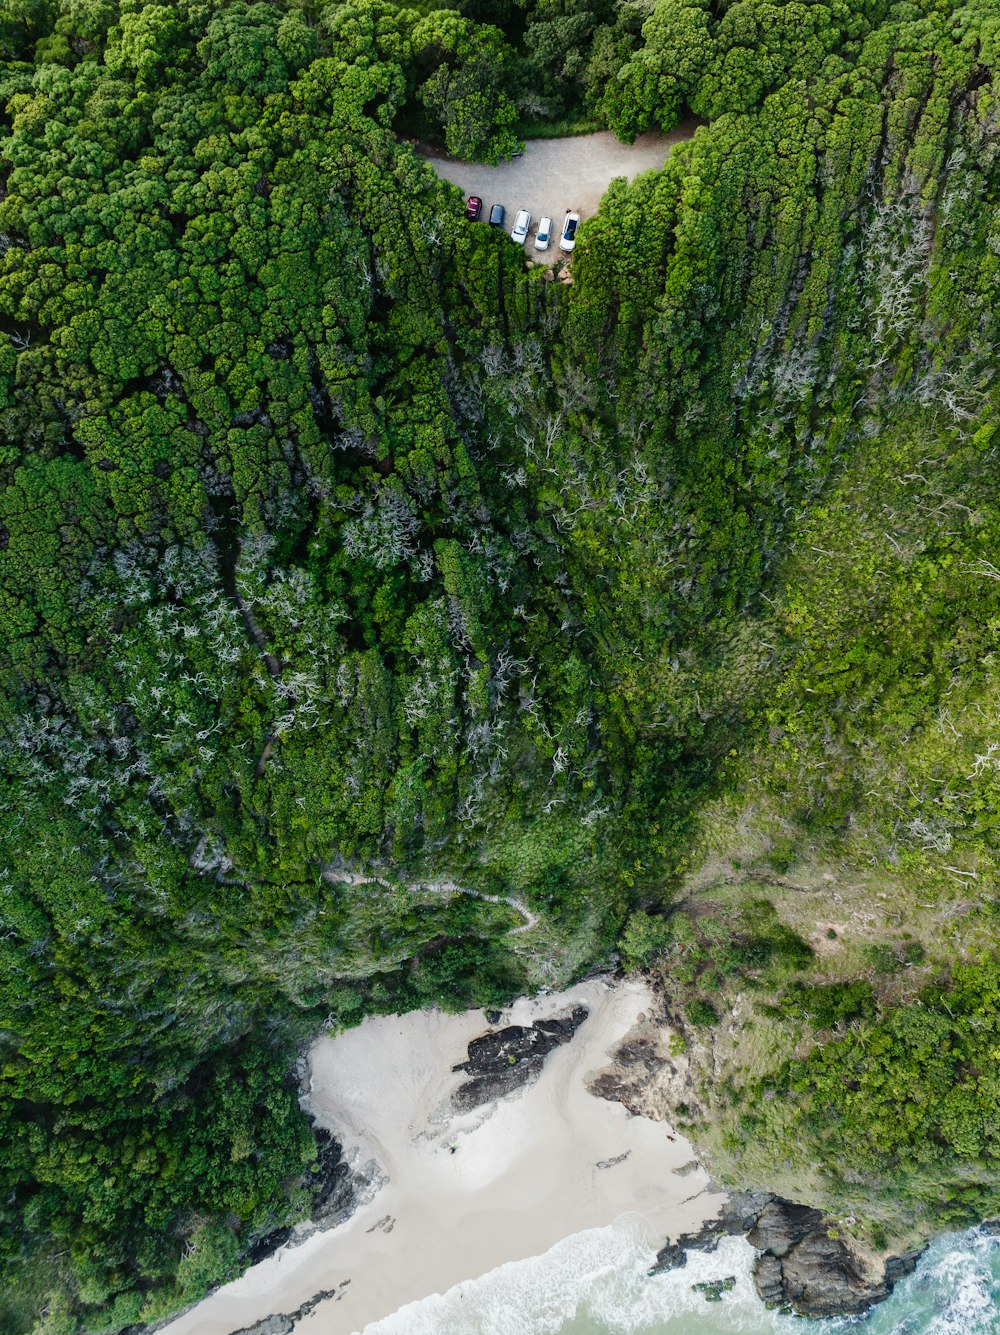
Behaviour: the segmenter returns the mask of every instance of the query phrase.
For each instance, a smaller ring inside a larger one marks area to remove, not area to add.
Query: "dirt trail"
[[[527,141],[523,157],[491,167],[428,154],[427,159],[439,175],[459,186],[467,195],[475,194],[483,198],[485,218],[492,203],[501,203],[506,211],[508,232],[518,209],[527,208],[532,214],[532,228],[527,247],[532,255],[535,225],[542,216],[550,216],[558,229],[567,210],[576,209],[585,217],[596,212],[601,198],[612,180],[621,176],[631,179],[643,171],[662,166],[674,145],[692,138],[698,121],[684,121],[667,134],[653,132],[639,137],[633,145],[621,144],[610,131],[564,138]],[[557,236],[547,254],[559,253]]]
[[[447,882],[419,882],[406,884],[409,889],[429,891],[453,897],[464,894],[491,903],[508,905],[521,915],[525,920],[521,926],[512,928],[505,934],[514,935],[532,930],[539,921],[539,914],[531,910],[525,902],[515,897],[491,895],[474,889],[466,888]],[[346,872],[328,871],[324,874],[324,879],[351,885],[378,884],[390,888],[398,884],[381,877]]]

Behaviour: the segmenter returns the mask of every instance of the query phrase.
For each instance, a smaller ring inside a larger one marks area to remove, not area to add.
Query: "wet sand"
[[[359,1164],[375,1159],[388,1181],[346,1223],[275,1254],[165,1328],[173,1335],[226,1335],[272,1314],[293,1312],[322,1289],[337,1291],[297,1322],[294,1335],[351,1335],[408,1303],[485,1274],[504,1263],[539,1255],[564,1238],[633,1213],[643,1217],[655,1238],[691,1231],[715,1214],[724,1197],[711,1192],[703,1169],[681,1176],[673,1172],[693,1159],[692,1146],[668,1128],[587,1093],[586,1083],[649,1004],[645,986],[592,980],[560,994],[519,1002],[504,1012],[503,1023],[529,1023],[583,1002],[591,1012],[570,1043],[552,1052],[535,1084],[489,1107],[456,1116],[449,1106],[450,1095],[463,1078],[450,1069],[465,1058],[467,1042],[487,1029],[481,1010],[452,1016],[435,1011],[369,1019],[355,1029],[313,1045],[304,1106],[335,1133]]]

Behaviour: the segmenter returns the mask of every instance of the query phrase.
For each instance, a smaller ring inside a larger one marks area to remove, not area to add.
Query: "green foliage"
[[[836,852],[845,881],[877,866],[934,907],[958,878],[968,899],[998,871],[998,513],[994,491],[998,285],[996,111],[998,5],[738,4],[472,4],[462,10],[409,9],[374,0],[331,7],[71,2],[0,15],[4,59],[0,231],[0,977],[0,1254],[12,1330],[111,1328],[157,1319],[243,1265],[253,1239],[305,1210],[313,1142],[284,1077],[320,1022],[413,1004],[487,1005],[605,958],[617,939],[627,967],[651,967],[696,1026],[712,1025],[735,988],[784,995],[791,1032],[836,1035],[759,1080],[734,1145],[746,1156],[763,1136],[783,1163],[801,1139],[847,1203],[856,1187],[835,1170],[866,1134],[872,1190],[924,1208],[944,1181],[956,1220],[993,1192],[993,965],[957,975],[957,995],[878,1014],[864,982],[795,977],[816,961],[762,890],[669,904],[702,826],[723,807],[771,859],[756,881],[781,887],[816,844]],[[570,289],[545,281],[501,235],[462,222],[460,200],[392,130],[404,124],[489,161],[513,151],[515,116],[574,116],[603,113],[626,138],[691,110],[710,121],[656,173],[617,183],[581,232]],[[901,990],[921,949],[890,926],[860,969]]]
[[[498,28],[477,24],[453,11],[434,10],[416,24],[411,38],[418,67],[434,70],[418,87],[417,96],[438,123],[449,153],[461,158],[487,161],[492,164],[511,156],[519,144],[511,128],[518,116],[515,104],[502,90],[512,77],[513,53]]]
[[[696,1027],[708,1027],[717,1023],[719,1018],[717,1011],[711,1002],[703,998],[697,998],[688,1004],[685,1011],[689,1023]]]
[[[793,983],[783,992],[779,1011],[806,1018],[819,1029],[829,1029],[860,1019],[872,1019],[876,1011],[876,999],[871,984],[863,980],[826,984]]]
[[[621,139],[631,143],[637,134],[656,127],[667,131],[675,125],[684,106],[690,103],[705,73],[712,50],[711,24],[707,5],[679,0],[657,0],[657,4],[642,28],[643,44],[608,83],[603,99],[604,109],[611,127]]]
[[[998,1007],[1000,969],[993,960],[957,968],[950,985],[928,987],[914,1005],[891,1007],[877,1019],[869,1016],[843,1037],[818,1046],[804,1059],[790,1061],[744,1098],[739,1134],[753,1136],[758,1144],[793,1144],[823,1165],[830,1199],[843,1203],[863,1199],[867,1214],[894,1229],[912,1212],[935,1227],[957,1226],[992,1213],[1000,1196],[991,1165],[997,1154]]]
[[[665,949],[671,943],[672,931],[669,919],[654,917],[638,909],[630,915],[619,943],[623,966],[630,972],[645,968],[657,953]]]

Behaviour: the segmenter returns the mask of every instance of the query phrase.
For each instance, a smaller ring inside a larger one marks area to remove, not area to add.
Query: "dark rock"
[[[720,1238],[729,1231],[722,1226],[720,1220],[710,1220],[695,1232],[682,1234],[677,1240],[679,1246],[687,1250],[697,1250],[712,1253],[717,1249]]]
[[[564,1043],[569,1042],[576,1030],[589,1015],[589,1008],[581,1005],[573,1008],[568,1016],[556,1017],[537,1021],[533,1027],[537,1032],[552,1037],[555,1043]]]
[[[780,1259],[785,1300],[799,1313],[815,1317],[860,1314],[890,1295],[891,1287],[885,1280],[872,1282],[860,1270],[855,1256],[841,1240],[820,1230],[809,1233],[791,1247],[786,1255]]]
[[[748,1193],[732,1193],[719,1217],[729,1235],[747,1234],[755,1226],[764,1208],[772,1199],[770,1193]]]
[[[732,1194],[717,1219],[711,1220],[695,1233],[685,1234],[662,1248],[649,1272],[653,1274],[685,1265],[687,1250],[715,1251],[722,1236],[744,1234],[759,1253],[752,1274],[759,1297],[770,1308],[787,1309],[803,1316],[822,1317],[859,1314],[889,1296],[895,1283],[913,1271],[922,1252],[918,1251],[887,1259],[881,1279],[870,1279],[858,1255],[838,1235],[831,1220],[818,1210],[763,1193]]]
[[[268,1233],[251,1244],[247,1251],[246,1255],[250,1265],[255,1265],[274,1253],[287,1242],[292,1235],[293,1231],[291,1227],[283,1227]]]
[[[610,1102],[618,1102],[634,1114],[641,1114],[643,1108],[632,1098],[633,1090],[629,1081],[618,1075],[616,1070],[607,1071],[594,1078],[589,1085],[591,1093]]]
[[[485,1012],[486,1021],[491,1025],[497,1025],[500,1021],[502,1017],[502,1011],[495,1009],[490,1009]]]
[[[344,1159],[341,1145],[324,1128],[314,1128],[317,1141],[317,1167],[308,1185],[314,1193],[310,1216],[313,1222],[329,1225],[337,1217],[350,1212],[355,1202],[355,1186],[348,1165]]]
[[[675,1248],[685,1254],[688,1250],[715,1251],[722,1236],[742,1235],[755,1226],[760,1213],[772,1198],[767,1194],[735,1193],[728,1198],[717,1218],[708,1221],[695,1232],[680,1235],[675,1243],[666,1245],[657,1256],[657,1260],[649,1273],[655,1273],[661,1268],[672,1268],[686,1262],[675,1261],[669,1266],[660,1267],[660,1256],[672,1253]]]
[[[765,1204],[747,1235],[747,1240],[759,1250],[781,1258],[821,1225],[824,1217],[820,1211],[775,1198]]]
[[[995,1217],[984,1220],[980,1225],[981,1231],[990,1236],[1000,1235],[1000,1217]]]
[[[617,1066],[631,1068],[640,1066],[650,1072],[657,1072],[664,1064],[664,1059],[660,1053],[656,1042],[652,1038],[641,1037],[623,1043],[615,1050],[614,1057]]]
[[[279,1315],[272,1315],[249,1327],[233,1332],[233,1335],[293,1335],[295,1321],[291,1316]]]
[[[529,1027],[513,1025],[485,1034],[471,1041],[467,1048],[468,1060],[453,1067],[454,1072],[467,1072],[472,1078],[464,1082],[452,1096],[453,1106],[463,1111],[483,1105],[532,1082],[540,1074],[545,1058],[555,1047],[568,1042],[589,1014],[587,1007],[577,1006],[567,1015],[539,1021]]]
[[[761,1252],[754,1265],[754,1283],[760,1297],[768,1306],[789,1306],[800,1315],[814,1317],[858,1315],[889,1296],[896,1281],[913,1270],[920,1252],[889,1259],[880,1278],[870,1279],[855,1251],[843,1241],[830,1221],[820,1210],[771,1197],[758,1209],[753,1225],[747,1232],[747,1240]]]
[[[687,1264],[687,1254],[684,1248],[677,1243],[668,1242],[658,1251],[655,1262],[646,1273],[650,1276],[683,1267]]]
[[[544,1059],[540,1056],[528,1058],[502,1071],[478,1077],[463,1083],[452,1097],[452,1104],[458,1111],[467,1111],[493,1101],[529,1084],[540,1074]]]
[[[291,1335],[297,1323],[314,1310],[320,1303],[338,1297],[338,1289],[321,1290],[292,1313],[271,1315],[252,1325],[232,1332],[232,1335]],[[340,1289],[350,1281],[341,1281]]]
[[[483,1035],[468,1043],[468,1060],[453,1067],[454,1071],[465,1071],[474,1076],[497,1074],[508,1066],[537,1055],[544,1056],[556,1046],[569,1041],[573,1034],[589,1013],[586,1007],[578,1006],[568,1015],[539,1021],[529,1027],[513,1025]]]
[[[785,1305],[785,1293],[781,1263],[777,1258],[765,1253],[757,1259],[754,1270],[755,1287],[761,1300],[769,1307]]]
[[[913,1273],[924,1250],[918,1249],[898,1256],[890,1256],[885,1263],[885,1272],[886,1280],[892,1285]]]

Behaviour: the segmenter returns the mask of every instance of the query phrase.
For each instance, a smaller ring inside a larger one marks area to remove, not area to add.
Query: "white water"
[[[405,1307],[389,1317],[366,1326],[363,1335],[788,1335],[805,1331],[819,1335],[1000,1335],[1000,1245],[976,1230],[936,1240],[913,1276],[899,1284],[892,1298],[862,1318],[803,1323],[764,1309],[754,1293],[751,1280],[753,1251],[742,1238],[724,1239],[714,1254],[690,1252],[687,1267],[648,1279],[647,1272],[656,1251],[641,1217],[625,1215],[611,1227],[589,1230],[565,1239],[542,1256],[502,1266],[481,1278]],[[693,1283],[732,1275],[737,1284],[715,1304],[692,1290]]]
[[[610,1281],[628,1253],[641,1271],[665,1237],[694,1230],[716,1214],[723,1199],[694,1161],[692,1146],[663,1123],[629,1115],[623,1106],[591,1095],[587,1084],[652,1004],[644,985],[592,979],[560,994],[520,1000],[505,1013],[505,1023],[528,1024],[581,1004],[590,1012],[572,1040],[550,1053],[536,1082],[492,1106],[457,1114],[449,1100],[464,1076],[453,1068],[467,1056],[468,1043],[485,1029],[481,1011],[449,1016],[433,1010],[370,1018],[351,1031],[318,1040],[311,1050],[305,1103],[321,1124],[329,1126],[359,1164],[375,1161],[383,1184],[344,1224],[276,1253],[169,1324],[169,1335],[228,1335],[275,1313],[292,1313],[321,1290],[332,1294],[299,1320],[295,1335],[348,1335],[418,1299],[429,1301],[431,1315],[397,1318],[399,1331],[436,1330],[444,1319],[433,1312],[436,1303],[461,1307],[466,1299],[452,1287],[484,1275],[509,1261],[502,1285],[519,1292],[519,1307],[500,1297],[485,1297],[486,1305],[524,1313],[499,1331],[559,1330],[574,1286],[595,1267]],[[580,1236],[602,1238],[608,1225],[635,1212],[630,1245],[602,1263],[599,1248],[577,1258]],[[550,1301],[535,1271],[551,1265],[552,1248],[567,1250],[564,1291]]]
[[[481,1013],[448,1017],[432,1011],[378,1019],[313,1047],[309,1106],[365,1157],[374,1155],[389,1180],[345,1225],[276,1254],[169,1325],[169,1335],[227,1335],[275,1312],[292,1312],[320,1289],[338,1291],[296,1324],[300,1335],[445,1335],[793,1335],[1000,1335],[1000,1244],[977,1230],[939,1239],[891,1299],[864,1318],[807,1323],[764,1310],[750,1280],[754,1253],[743,1238],[723,1239],[715,1253],[690,1252],[686,1267],[650,1278],[647,1273],[664,1238],[696,1228],[719,1208],[704,1171],[690,1172],[691,1147],[665,1128],[588,1094],[587,1083],[649,1001],[639,986],[610,987],[596,979],[557,997],[518,1002],[506,1019],[522,1024],[582,1001],[592,1012],[573,1041],[551,1054],[537,1083],[494,1109],[456,1116],[447,1103],[459,1078],[451,1069],[483,1027]],[[731,1275],[736,1283],[717,1303],[708,1303],[691,1285]]]

